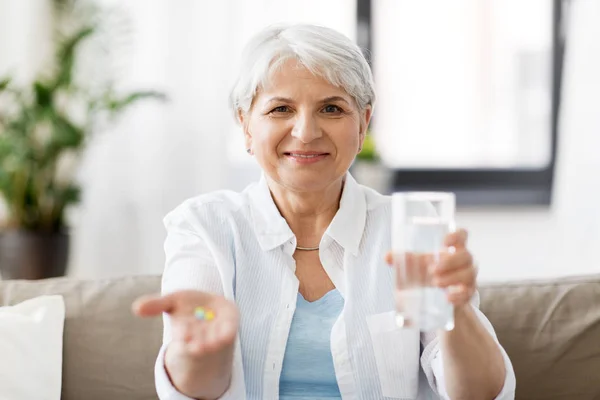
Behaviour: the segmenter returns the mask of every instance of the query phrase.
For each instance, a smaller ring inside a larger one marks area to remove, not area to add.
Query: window
[[[401,0],[358,0],[358,43],[369,50],[379,98],[373,123],[373,131],[383,163],[394,171],[393,190],[453,190],[461,204],[549,204],[555,158],[557,117],[564,40],[559,29],[562,21],[561,2],[544,0],[422,0],[417,2]]]

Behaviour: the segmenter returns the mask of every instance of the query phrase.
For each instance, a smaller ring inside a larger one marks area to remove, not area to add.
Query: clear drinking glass
[[[453,193],[437,192],[406,192],[404,193],[394,193],[392,197],[392,246],[396,309],[397,313],[396,320],[399,327],[417,327],[422,331],[431,331],[439,329],[450,330],[454,329],[454,310],[452,304],[448,302],[445,289],[434,287],[431,283],[432,277],[431,268],[439,262],[441,254],[445,251],[444,240],[447,235],[455,230],[455,197]]]

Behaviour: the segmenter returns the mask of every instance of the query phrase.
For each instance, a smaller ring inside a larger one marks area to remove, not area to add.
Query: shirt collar
[[[322,248],[326,243],[326,236],[334,240],[346,250],[355,255],[357,254],[364,229],[366,217],[366,204],[365,195],[358,184],[348,172],[345,177],[340,206],[332,221],[326,231],[320,245]],[[295,245],[295,237],[286,220],[282,217],[273,200],[264,172],[259,182],[250,189],[249,194],[251,205],[250,209],[260,246],[265,251],[271,250],[283,244],[287,241],[292,241]]]
[[[346,175],[339,209],[326,231],[325,234],[333,239],[347,251],[357,256],[365,225],[366,217],[366,204],[365,193],[349,172]]]
[[[251,204],[250,211],[255,225],[254,227],[262,250],[267,251],[271,250],[281,245],[287,241],[294,239],[294,235],[286,221],[281,215],[274,202],[264,174],[263,172],[260,180],[257,184],[250,188],[249,195]]]

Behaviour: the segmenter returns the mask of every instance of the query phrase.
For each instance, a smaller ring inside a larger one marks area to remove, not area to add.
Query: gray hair
[[[374,84],[371,70],[359,47],[344,35],[332,29],[314,25],[298,24],[296,25],[280,25],[268,27],[254,36],[246,46],[242,56],[239,75],[230,94],[230,105],[236,117],[239,111],[248,112],[259,88],[266,86],[272,73],[286,61],[293,58],[312,73],[325,79],[333,85],[342,88],[354,99],[361,110],[374,105],[375,99]]]

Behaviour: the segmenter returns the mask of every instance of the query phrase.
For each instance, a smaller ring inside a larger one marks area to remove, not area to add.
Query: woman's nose
[[[298,139],[304,143],[309,143],[314,140],[320,138],[322,135],[321,129],[318,124],[314,116],[310,113],[298,113],[295,121],[294,126],[292,130],[292,136]]]

